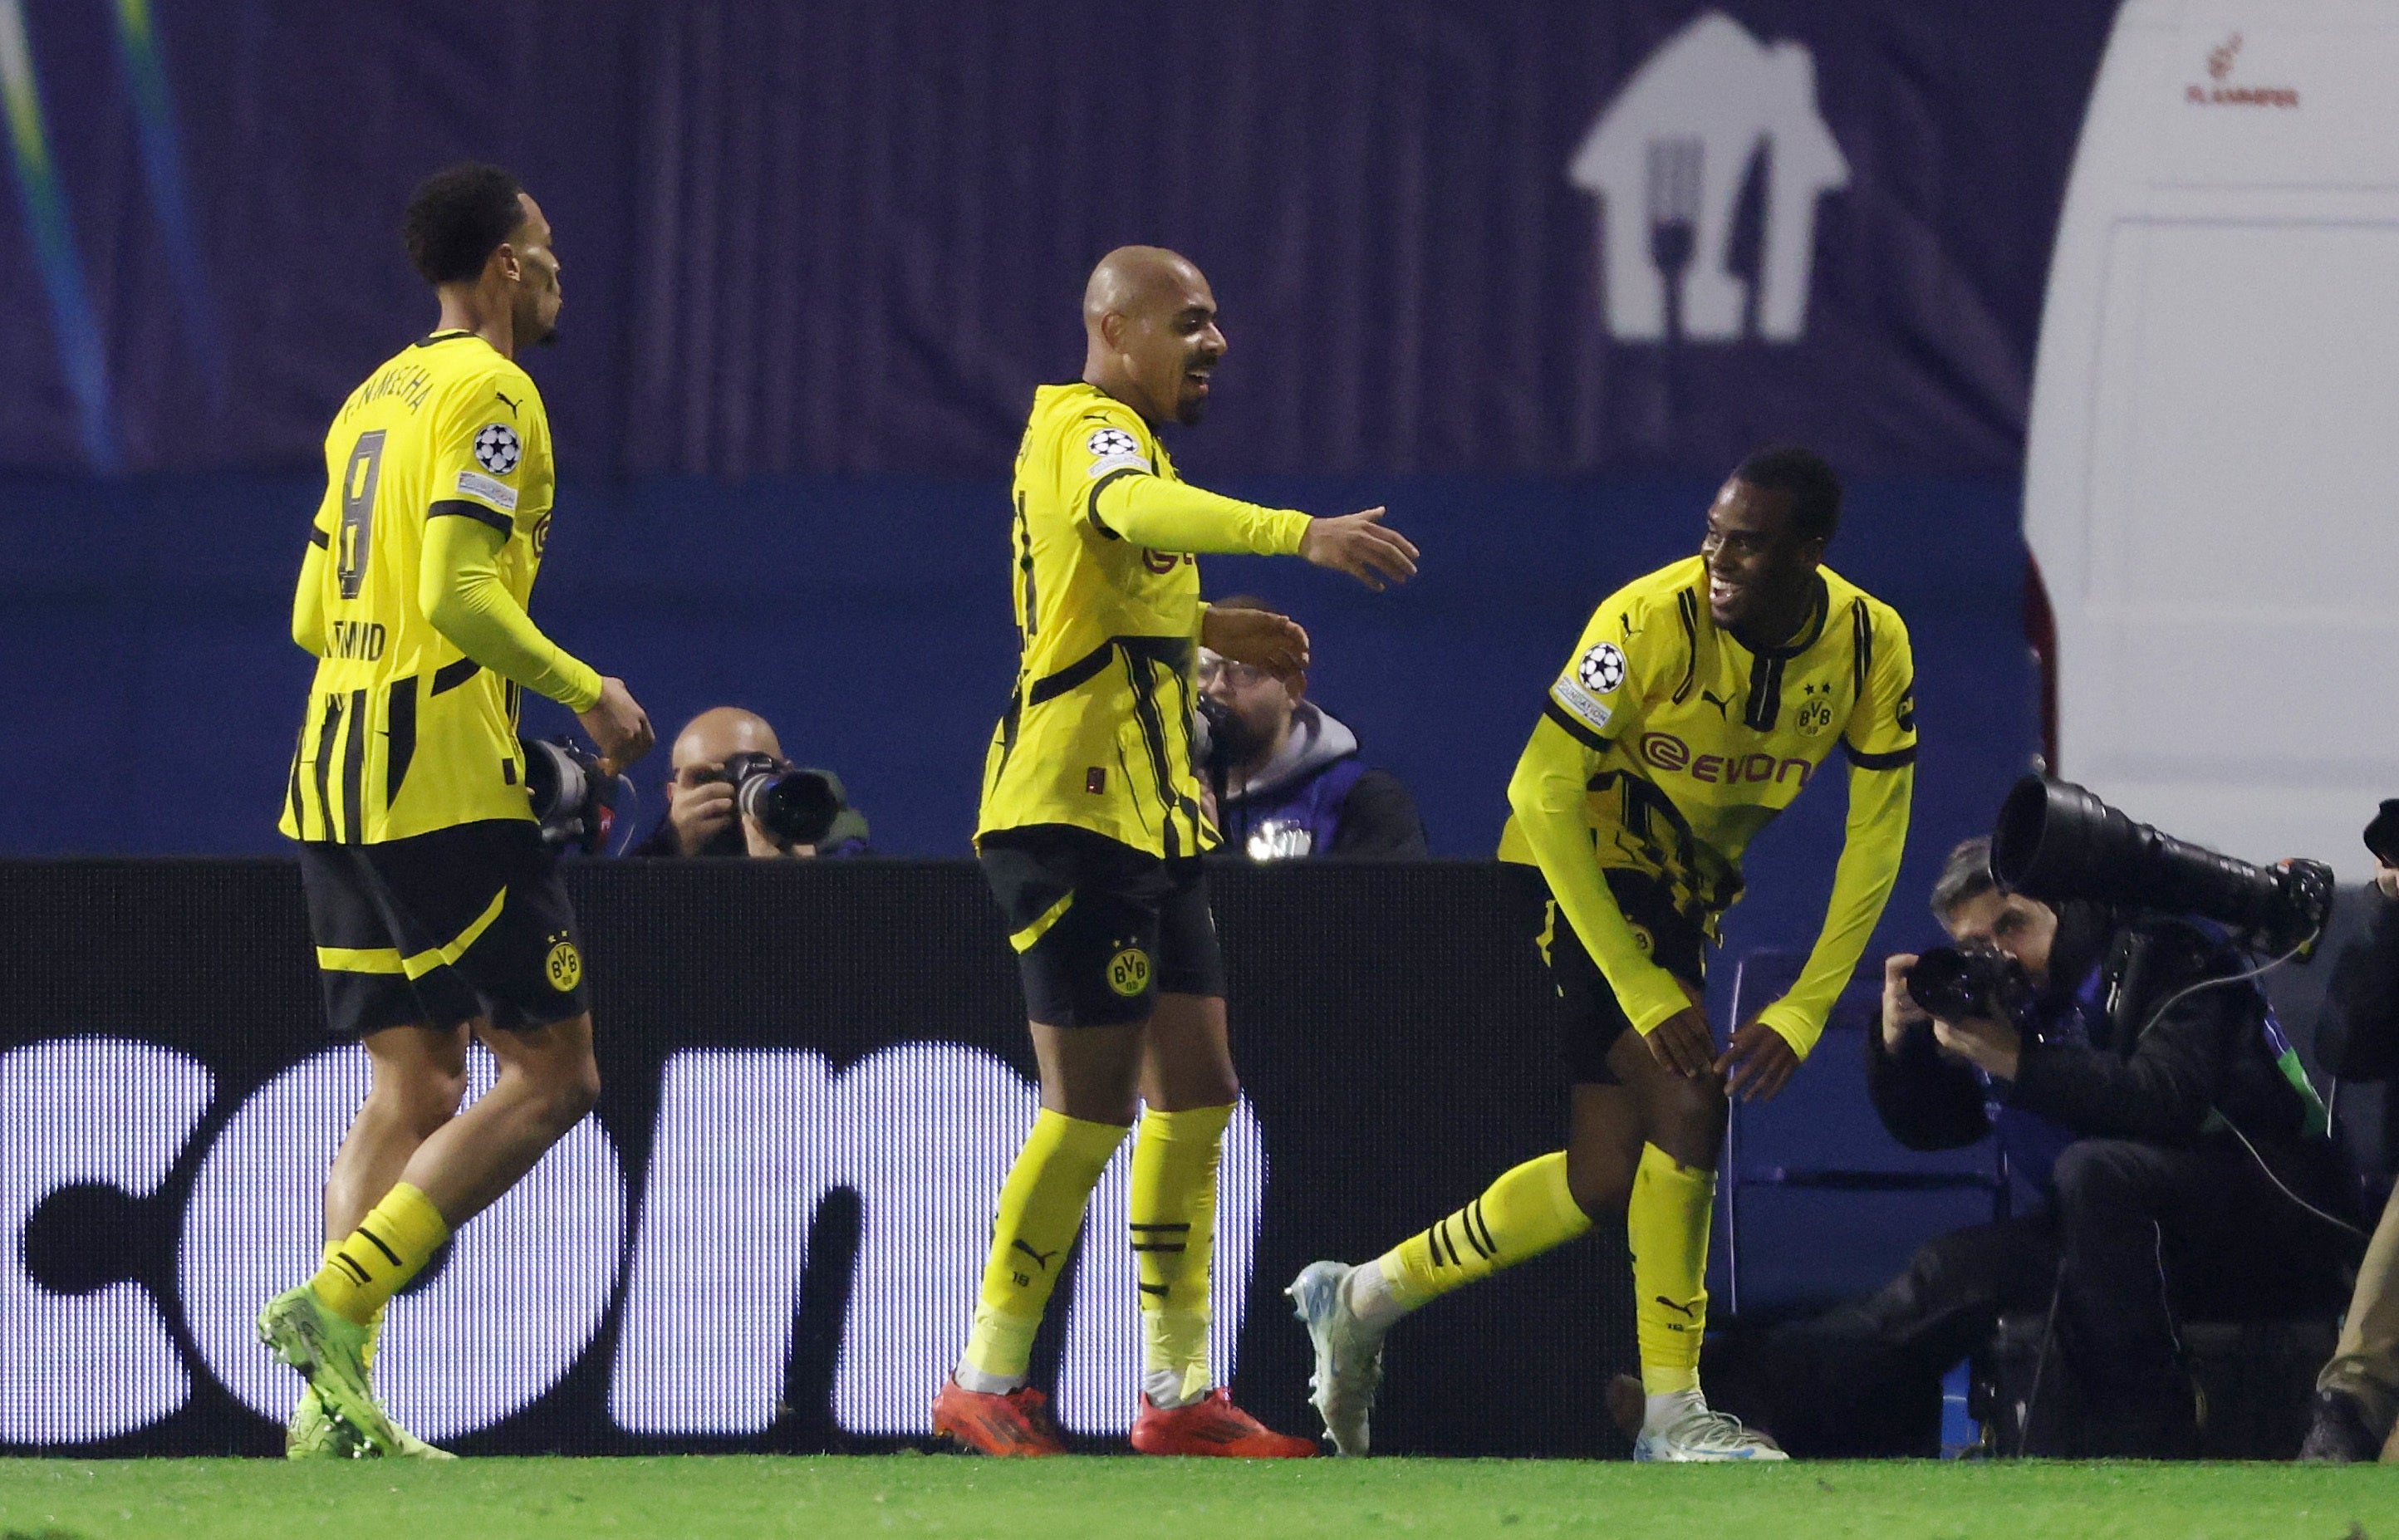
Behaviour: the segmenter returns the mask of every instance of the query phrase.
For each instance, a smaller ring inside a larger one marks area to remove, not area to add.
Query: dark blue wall
[[[567,646],[628,681],[666,735],[698,709],[729,700],[775,721],[792,755],[840,770],[888,852],[934,855],[966,849],[983,747],[1014,668],[1003,561],[1004,492],[990,484],[798,479],[732,485],[679,480],[565,489],[535,612]],[[319,491],[312,479],[231,477],[0,482],[12,558],[0,578],[0,723],[16,792],[0,802],[0,852],[210,853],[275,850],[272,817],[310,663],[284,635],[299,538]],[[1487,855],[1503,818],[1503,785],[1542,696],[1590,609],[1611,587],[1692,549],[1710,485],[1666,478],[1571,484],[1481,479],[1240,483],[1227,490],[1327,513],[1381,502],[1426,552],[1420,579],[1384,596],[1293,561],[1210,558],[1202,571],[1211,594],[1254,590],[1302,618],[1317,639],[1313,692],[1418,792],[1437,854]],[[1984,816],[2033,746],[2030,678],[2016,624],[2021,567],[2013,485],[1892,480],[1854,487],[1834,564],[1902,609],[1916,637],[1924,742],[1914,858],[1920,868]],[[1841,797],[1820,789],[1759,842],[1756,890],[1739,918],[1781,928],[1811,913],[1823,873],[1785,874],[1796,856],[1837,842]],[[567,725],[562,710],[535,702],[528,725],[544,732]],[[663,752],[639,771],[653,812]]]

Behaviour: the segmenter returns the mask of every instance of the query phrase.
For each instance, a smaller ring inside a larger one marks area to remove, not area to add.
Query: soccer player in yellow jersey
[[[1190,745],[1199,648],[1288,675],[1306,665],[1306,633],[1281,615],[1203,606],[1195,555],[1226,552],[1299,556],[1379,588],[1414,573],[1415,547],[1379,524],[1382,508],[1326,520],[1245,504],[1184,484],[1156,433],[1163,423],[1197,424],[1226,345],[1210,287],[1193,264],[1170,251],[1135,246],[1110,252],[1092,272],[1084,301],[1087,362],[1080,383],[1039,388],[1016,465],[1010,551],[1023,656],[1015,689],[989,749],[976,843],[1018,955],[1042,1084],[1040,1112],[1002,1190],[978,1308],[961,1360],[933,1404],[935,1431],[968,1448],[996,1454],[1051,1454],[1064,1449],[1041,1392],[1025,1385],[1031,1343],[1097,1180],[1145,1101],[1132,1162],[1130,1233],[1138,1259],[1146,1358],[1133,1447],[1151,1453],[1289,1456],[1314,1453],[1312,1442],[1270,1432],[1233,1406],[1208,1365],[1209,1277],[1218,1150],[1240,1091],[1227,1047],[1223,968],[1199,858],[1217,838],[1201,811]]]
[[[378,368],[344,403],[326,439],[328,488],[311,530],[293,603],[292,638],[319,659],[287,788],[281,831],[298,842],[306,907],[332,1033],[363,1043],[372,1063],[371,1089],[334,1161],[324,1190],[326,1251],[315,1277],[265,1304],[260,1337],[308,1382],[286,1445],[293,1455],[439,1454],[392,1424],[373,1399],[367,1371],[383,1307],[454,1231],[505,1192],[591,1107],[599,1086],[575,915],[530,808],[516,724],[521,691],[543,694],[574,709],[611,765],[629,764],[651,746],[651,725],[623,684],[566,654],[535,627],[525,609],[551,520],[554,465],[543,400],[515,355],[552,337],[561,304],[558,261],[543,211],[505,170],[471,164],[433,176],[413,194],[404,223],[410,257],[440,298],[439,327]],[[469,1033],[498,1060],[496,1084],[461,1114]]]
[[[1340,1452],[1365,1454],[1384,1335],[1400,1317],[1444,1293],[1582,1235],[1596,1219],[1625,1213],[1633,1262],[1644,1410],[1636,1460],[1783,1459],[1772,1441],[1706,1406],[1696,1372],[1705,1319],[1705,1252],[1728,1095],[1772,1097],[1815,1043],[1879,915],[1896,875],[1908,821],[1916,744],[1911,650],[1898,614],[1820,563],[1837,520],[1839,482],[1816,454],[1789,447],[1752,455],[1724,485],[1710,508],[1700,552],[1616,591],[1595,610],[1550,695],[1508,788],[1512,813],[1499,853],[1525,875],[1528,925],[1554,982],[1572,1088],[1568,1148],[1511,1169],[1465,1208],[1363,1266],[1311,1263],[1289,1290],[1316,1346],[1315,1401]],[[1715,1050],[1701,1006],[1704,958],[1723,912],[1742,892],[1744,847],[1815,777],[1837,744],[1850,763],[1846,841],[1823,926],[1799,980]]]

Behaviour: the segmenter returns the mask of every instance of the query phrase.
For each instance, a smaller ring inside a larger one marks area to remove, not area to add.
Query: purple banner
[[[1063,9],[1001,5],[532,0],[515,5],[0,0],[0,79],[12,126],[14,196],[0,209],[0,469],[306,466],[340,396],[432,316],[395,236],[409,186],[447,161],[481,155],[518,169],[556,223],[569,304],[557,353],[532,361],[551,401],[567,474],[1004,473],[1033,384],[1078,371],[1079,282],[1101,251],[1135,239],[1179,247],[1211,274],[1232,344],[1215,418],[1186,458],[1200,473],[1577,475],[1629,467],[1715,472],[1765,437],[1810,439],[1852,473],[2016,474],[2050,237],[2113,0],[1961,7],[1903,0],[1331,0]]]

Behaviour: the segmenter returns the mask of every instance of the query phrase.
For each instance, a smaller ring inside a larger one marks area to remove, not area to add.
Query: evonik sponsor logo
[[[1693,754],[1687,743],[1676,735],[1660,731],[1645,732],[1638,745],[1641,759],[1654,769],[1674,774],[1687,774],[1695,779],[1709,784],[1779,783],[1796,773],[1798,786],[1804,787],[1815,766],[1802,758],[1782,758],[1761,752],[1745,755]]]

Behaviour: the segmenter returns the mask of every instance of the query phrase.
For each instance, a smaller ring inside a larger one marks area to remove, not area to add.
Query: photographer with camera
[[[2320,1373],[2311,1427],[2300,1458],[2334,1464],[2399,1458],[2399,1192],[2383,1210],[2362,1262],[2334,1356]],[[2335,966],[2316,1038],[2319,1060],[2341,1080],[2388,1081],[2399,1077],[2399,800],[2384,801],[2364,837],[2378,864],[2367,936],[2342,951]]]
[[[1389,771],[1364,765],[1355,732],[1307,696],[1308,676],[1304,671],[1282,676],[1202,650],[1196,674],[1204,746],[1200,765],[1203,804],[1223,837],[1222,852],[1261,861],[1290,858],[1424,859],[1430,855],[1423,822],[1405,786]],[[1258,598],[1237,596],[1213,601],[1216,611],[1268,609]]]
[[[649,857],[832,858],[868,855],[869,827],[863,816],[847,806],[842,782],[829,771],[794,766],[784,759],[774,730],[762,717],[739,708],[717,707],[701,712],[684,726],[674,742],[663,818],[631,854]]]
[[[1993,1131],[2049,1202],[2043,1220],[2012,1226],[1983,1259],[1981,1317],[2018,1304],[2040,1245],[2054,1246],[2057,1344],[2084,1396],[2090,1452],[2159,1456],[2191,1452],[2198,1433],[2192,1385],[2179,1359],[2175,1314],[2253,1319],[2335,1310],[2353,1199],[2317,1103],[2236,946],[2193,913],[2236,925],[2250,946],[2273,957],[2299,952],[2321,929],[2328,900],[2319,867],[2271,874],[2180,844],[2125,818],[2078,788],[2027,778],[2011,798],[1997,839],[1960,844],[1934,889],[1934,910],[1957,948],[1888,960],[1882,1029],[1869,1035],[1869,1092],[1888,1129],[1911,1149],[1962,1147]],[[1974,1290],[1952,1277],[1918,1312]],[[1923,1260],[1885,1295],[1921,1279]]]

